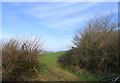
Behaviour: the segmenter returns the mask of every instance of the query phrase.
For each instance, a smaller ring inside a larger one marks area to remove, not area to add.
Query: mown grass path
[[[41,81],[83,81],[87,79],[84,77],[85,76],[75,74],[74,72],[71,72],[65,69],[61,68],[60,64],[57,62],[59,61],[57,61],[59,56],[65,53],[66,52],[61,52],[63,51],[59,52],[55,52],[41,55],[40,58],[40,65],[41,63],[39,74],[41,75],[36,79],[38,80],[39,79]]]

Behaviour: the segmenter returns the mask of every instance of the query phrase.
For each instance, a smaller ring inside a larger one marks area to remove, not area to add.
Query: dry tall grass
[[[29,40],[11,39],[10,41],[2,43],[2,78],[3,82],[5,80],[26,80],[24,79],[28,78],[36,73],[37,68],[38,70],[39,64],[38,60],[39,56],[38,55],[42,50],[41,46],[40,48],[41,44],[40,46],[38,42],[36,39],[33,41]]]

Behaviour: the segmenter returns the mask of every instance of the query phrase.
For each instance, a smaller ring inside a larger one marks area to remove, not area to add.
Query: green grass
[[[93,76],[91,76],[84,74],[78,74],[72,71],[70,71],[70,73],[79,77],[85,80],[86,81],[98,81],[101,80]]]
[[[56,52],[44,54],[41,56],[40,62],[41,62],[45,64],[49,67],[60,67],[60,66],[57,62],[59,56],[65,53],[64,51],[59,51],[61,52]]]
[[[92,76],[88,78],[85,76],[85,73],[84,75],[82,74],[83,75],[77,74],[74,72],[70,70],[64,69],[62,68],[58,62],[58,57],[66,52],[64,51],[59,51],[61,52],[57,52],[49,53],[41,55],[39,60],[41,65],[40,68],[40,72],[39,70],[40,75],[39,80],[44,81],[97,81],[98,79]]]

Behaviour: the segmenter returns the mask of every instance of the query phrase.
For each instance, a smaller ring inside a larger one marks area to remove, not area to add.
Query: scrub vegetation
[[[76,33],[74,39],[73,37],[73,41],[74,47],[73,47],[68,51],[64,54],[59,57],[59,63],[64,67],[66,67],[73,70],[77,72],[81,71],[81,69],[85,70],[93,74],[95,74],[100,77],[111,76],[109,75],[119,76],[120,72],[120,65],[119,67],[120,59],[120,51],[119,45],[120,41],[118,37],[118,33],[120,36],[120,32],[118,29],[118,25],[117,20],[113,15],[108,15],[104,16],[98,16],[94,18],[95,19],[89,21],[89,23],[84,27],[85,29],[83,32],[79,31]],[[119,31],[119,33],[117,32]]]
[[[42,53],[42,47],[40,47],[42,44],[42,42],[40,46],[37,39],[33,40],[35,41],[29,40],[23,40],[20,38],[21,39],[16,38],[18,39],[11,39],[10,41],[2,43],[2,80],[5,81],[5,80],[9,81],[7,80],[11,81],[22,80],[26,80],[26,78],[30,78],[32,76],[30,75],[35,75],[39,68],[39,64],[38,59],[39,58],[38,53],[39,55],[41,51]]]

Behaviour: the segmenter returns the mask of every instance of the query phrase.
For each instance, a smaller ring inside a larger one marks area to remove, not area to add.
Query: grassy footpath
[[[61,68],[61,67],[58,63],[57,61],[59,56],[65,53],[66,52],[60,51],[62,52],[56,52],[44,54],[40,57],[40,65],[41,63],[40,69],[40,73],[39,71],[40,75],[37,79],[38,80],[39,79],[41,81],[85,81],[88,80],[86,81],[93,80],[98,80],[92,77],[88,78],[87,79],[85,75],[81,75],[77,74],[74,72]]]

